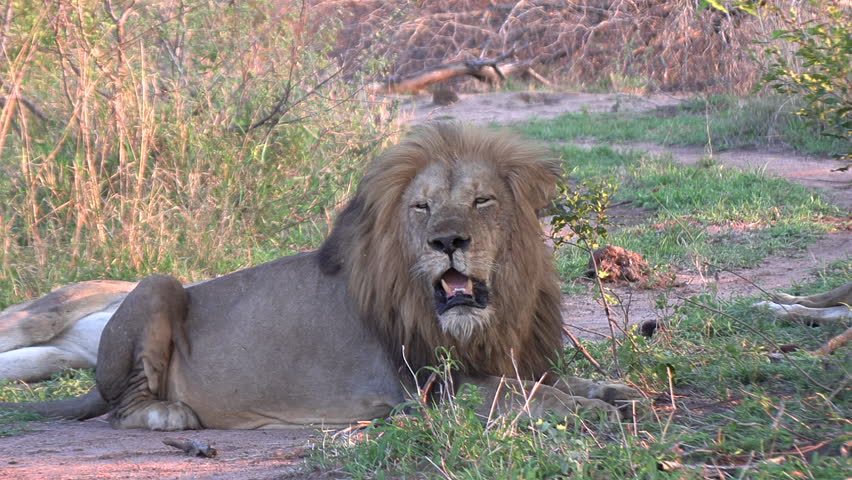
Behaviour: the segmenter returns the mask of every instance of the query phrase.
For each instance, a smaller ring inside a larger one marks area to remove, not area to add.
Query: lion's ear
[[[516,164],[509,169],[507,177],[508,182],[514,196],[518,202],[525,203],[537,211],[546,207],[557,191],[557,183],[561,177],[562,173],[561,165],[557,159],[545,159],[537,158],[537,160]]]

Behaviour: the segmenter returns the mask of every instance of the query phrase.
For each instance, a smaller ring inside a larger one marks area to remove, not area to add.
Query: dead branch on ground
[[[439,65],[402,77],[392,76],[369,85],[368,89],[371,93],[384,94],[413,94],[425,91],[429,86],[459,77],[470,76],[482,82],[494,84],[505,80],[505,74],[512,71],[517,71],[523,62],[500,65],[501,62],[514,55],[514,50],[492,59],[477,59],[456,63]]]
[[[161,441],[166,445],[171,446],[186,452],[188,455],[209,458],[216,457],[218,451],[207,442],[201,440],[191,439],[184,437],[180,437],[176,438],[166,438]]]

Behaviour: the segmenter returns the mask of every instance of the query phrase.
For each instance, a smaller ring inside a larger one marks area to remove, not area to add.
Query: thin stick
[[[563,326],[562,328],[564,332],[569,338],[572,342],[577,350],[589,361],[598,372],[605,376],[609,377],[608,373],[601,366],[590,354],[580,342],[579,340],[567,327]]]
[[[610,340],[611,338],[609,335],[593,330],[577,326],[577,325],[569,323],[570,327],[578,330],[585,333],[596,335],[602,337],[606,340]]]
[[[586,246],[586,250],[589,254],[594,271],[595,279],[604,309],[605,314],[607,318],[611,334],[610,344],[611,348],[616,376],[621,378],[621,372],[618,359],[617,350],[617,342],[615,332],[616,326],[616,322],[613,316],[611,308],[606,298],[606,295],[600,278],[597,261],[594,257],[594,251],[584,239]]]

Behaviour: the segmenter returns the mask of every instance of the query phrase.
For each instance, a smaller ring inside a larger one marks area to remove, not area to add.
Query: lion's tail
[[[93,388],[90,392],[81,396],[64,400],[40,402],[0,402],[0,409],[22,411],[35,413],[44,417],[55,419],[78,420],[84,420],[102,415],[108,412],[108,405],[97,389]]]

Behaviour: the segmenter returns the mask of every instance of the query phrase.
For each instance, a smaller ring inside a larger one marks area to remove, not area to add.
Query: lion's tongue
[[[473,295],[473,281],[468,277],[453,269],[449,269],[444,275],[441,280],[441,284],[445,291],[448,299],[460,294]]]

